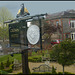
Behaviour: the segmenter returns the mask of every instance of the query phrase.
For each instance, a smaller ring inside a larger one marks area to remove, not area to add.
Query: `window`
[[[70,22],[70,26],[71,28],[75,28],[75,20],[71,20]]]
[[[59,18],[59,25],[61,25],[61,20]]]
[[[75,33],[74,35],[74,41],[75,39]]]
[[[70,35],[66,34],[66,38],[68,38],[68,36]]]
[[[56,20],[56,26],[60,25],[59,24],[58,20],[57,22]]]
[[[71,35],[71,39],[74,40],[75,40],[75,33],[72,33]]]
[[[73,34],[71,34],[71,37],[73,41]]]
[[[72,28],[74,28],[74,22],[70,23],[72,24]]]

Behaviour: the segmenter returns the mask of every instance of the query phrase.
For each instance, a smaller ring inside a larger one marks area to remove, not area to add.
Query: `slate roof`
[[[71,9],[72,10],[68,10],[64,11],[51,14],[48,14],[50,19],[61,18],[62,17],[66,18],[70,18],[73,17],[71,18],[75,17],[75,10]]]

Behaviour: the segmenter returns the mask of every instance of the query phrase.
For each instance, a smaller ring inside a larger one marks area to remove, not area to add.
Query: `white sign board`
[[[35,44],[39,41],[40,33],[39,27],[36,25],[32,25],[28,28],[27,33],[27,38],[29,42],[29,43],[34,45]]]

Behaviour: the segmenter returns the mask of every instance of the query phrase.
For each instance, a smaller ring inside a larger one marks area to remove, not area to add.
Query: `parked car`
[[[52,45],[57,44],[58,44],[63,40],[59,39],[54,39],[56,40],[52,40],[51,43]]]

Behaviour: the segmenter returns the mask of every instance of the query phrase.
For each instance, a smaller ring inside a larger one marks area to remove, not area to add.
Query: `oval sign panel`
[[[35,44],[39,41],[40,33],[39,27],[36,25],[32,25],[28,28],[27,33],[27,38],[29,42],[30,43],[34,45]]]

